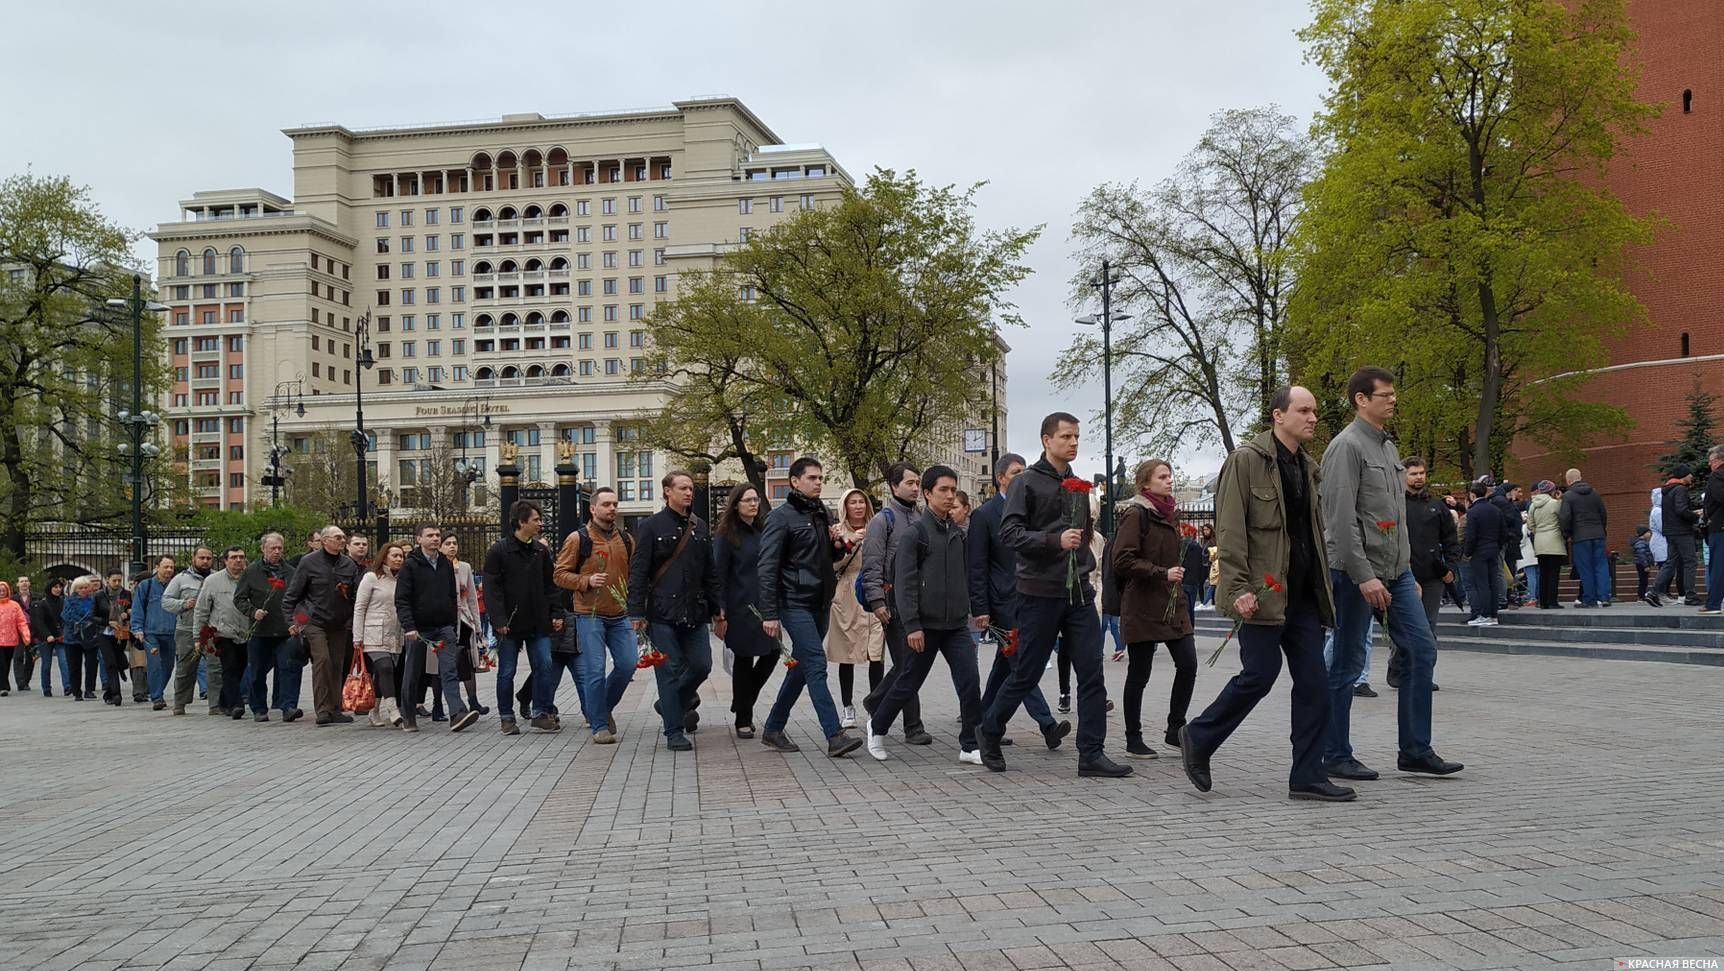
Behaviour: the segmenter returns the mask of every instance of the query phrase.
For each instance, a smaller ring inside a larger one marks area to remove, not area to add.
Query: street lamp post
[[[270,474],[266,480],[271,489],[271,506],[279,505],[281,488],[284,484],[280,462],[289,449],[279,444],[279,413],[289,405],[281,399],[285,397],[291,402],[297,417],[303,418],[306,412],[303,402],[303,377],[290,381],[278,382],[270,398],[271,428]],[[285,394],[283,389],[292,389],[291,397]]]
[[[1099,289],[1102,295],[1102,313],[1099,318],[1093,315],[1078,318],[1075,322],[1085,326],[1100,326],[1103,335],[1104,417],[1104,467],[1111,479],[1113,466],[1111,379],[1111,326],[1113,322],[1129,320],[1133,315],[1126,313],[1113,313],[1111,306],[1111,292],[1113,285],[1119,281],[1119,277],[1111,273],[1109,261],[1103,259],[1100,276],[1091,282],[1092,287]],[[1111,537],[1113,525],[1112,507],[1115,498],[1111,483],[1101,509],[1103,535]]]
[[[472,432],[465,421],[470,405],[475,418],[475,424],[479,423],[481,412],[483,428],[489,430],[493,424],[489,409],[482,407],[488,402],[488,398],[481,398],[478,394],[469,397],[463,405],[461,416],[462,428],[461,458],[456,463],[457,472],[461,475],[464,485],[463,499],[469,509],[471,506],[470,489],[480,475],[478,464],[468,460],[467,451]]]
[[[351,437],[356,455],[356,523],[364,524],[369,516],[369,498],[367,489],[366,456],[369,449],[369,439],[364,427],[362,396],[364,371],[373,367],[375,362],[369,346],[370,310],[358,318],[356,329],[355,389],[356,393],[356,426]]]
[[[109,307],[130,308],[133,343],[131,407],[117,414],[129,440],[119,446],[119,453],[130,458],[130,471],[127,478],[131,491],[130,577],[136,577],[143,573],[147,556],[147,538],[142,513],[144,475],[143,462],[160,454],[159,448],[148,439],[160,422],[159,415],[143,408],[142,339],[142,320],[144,311],[160,312],[170,309],[158,303],[143,301],[140,275],[134,274],[131,298],[112,298],[106,302]]]

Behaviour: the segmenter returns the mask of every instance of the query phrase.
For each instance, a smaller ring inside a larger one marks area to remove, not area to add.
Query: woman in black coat
[[[777,642],[764,633],[758,611],[759,591],[757,568],[761,528],[765,519],[761,492],[750,484],[733,489],[719,520],[713,545],[715,566],[726,623],[721,637],[735,656],[732,711],[735,716],[735,730],[738,738],[754,738],[753,708],[774,667],[779,652]]]
[[[63,641],[62,617],[66,584],[64,580],[56,578],[49,583],[47,593],[32,604],[30,619],[33,637],[41,664],[41,686],[44,696],[51,697],[51,673],[57,657],[61,684],[64,692],[70,696],[69,666]]]

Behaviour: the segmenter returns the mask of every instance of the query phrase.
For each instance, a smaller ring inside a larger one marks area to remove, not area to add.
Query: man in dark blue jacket
[[[665,507],[637,524],[629,574],[628,613],[636,632],[649,631],[652,645],[668,658],[654,669],[659,695],[655,708],[663,720],[667,749],[686,752],[694,747],[685,734],[698,728],[698,690],[710,673],[712,664],[711,645],[707,624],[724,620],[721,592],[713,565],[711,533],[707,523],[693,511],[694,479],[684,470],[671,470],[660,481]]]
[[[843,729],[827,683],[824,645],[836,584],[833,562],[838,555],[832,520],[820,497],[825,476],[820,461],[805,455],[795,460],[789,470],[790,490],[785,502],[771,511],[762,530],[757,568],[763,633],[776,641],[782,632],[790,635],[794,665],[789,670],[764,725],[762,744],[784,753],[799,749],[784,733],[791,708],[806,687],[828,745],[827,755],[838,759],[864,744]]]
[[[438,676],[447,709],[450,727],[453,732],[463,731],[479,719],[478,712],[467,708],[462,699],[455,655],[460,649],[457,631],[457,589],[454,564],[440,553],[441,533],[439,525],[420,525],[417,536],[418,548],[407,554],[397,579],[393,603],[403,634],[405,653],[403,683],[410,687],[402,696],[416,698],[428,650],[437,654]],[[541,714],[534,719],[534,728],[549,731],[557,727],[549,714]],[[416,730],[416,706],[404,705],[402,714],[408,728]]]
[[[1012,670],[1015,655],[1005,654],[1010,633],[1017,628],[1016,554],[1000,537],[1009,484],[1025,470],[1025,459],[1015,453],[1006,453],[997,460],[994,470],[996,493],[971,515],[967,538],[970,601],[980,620],[995,631],[995,655],[981,698],[982,709],[986,711]],[[1055,721],[1038,684],[1025,695],[1023,709],[1039,724],[1049,749],[1056,749],[1071,729],[1069,721]]]
[[[1498,604],[1505,586],[1501,558],[1501,543],[1503,531],[1503,515],[1501,509],[1489,499],[1490,486],[1482,481],[1473,483],[1469,490],[1474,498],[1466,517],[1465,548],[1473,578],[1472,616],[1467,623],[1471,626],[1497,626]]]

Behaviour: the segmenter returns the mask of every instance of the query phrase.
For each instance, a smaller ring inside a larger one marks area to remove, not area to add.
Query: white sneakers
[[[1493,626],[1499,626],[1499,619],[1492,617],[1477,617],[1466,622],[1468,626],[1478,627]]]
[[[979,750],[961,750],[958,759],[960,763],[975,765],[982,765],[983,763],[981,755]]]
[[[872,733],[872,718],[866,721],[865,737],[868,754],[878,761],[885,761],[890,757],[885,749],[883,737]]]
[[[841,719],[841,728],[853,728],[856,724],[854,706],[847,705],[842,708]]]

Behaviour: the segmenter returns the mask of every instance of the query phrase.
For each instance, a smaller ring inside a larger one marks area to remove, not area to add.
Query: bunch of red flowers
[[[278,592],[283,591],[286,585],[285,581],[281,578],[276,576],[267,576],[266,581],[269,587]]]
[[[1279,593],[1285,592],[1284,586],[1271,574],[1264,574],[1262,578],[1263,584],[1253,591],[1259,598],[1271,591]],[[1244,621],[1236,620],[1228,635],[1217,649],[1209,658],[1207,662],[1207,666],[1213,666],[1227,646],[1238,632]]]
[[[1068,476],[1062,480],[1061,485],[1068,498],[1065,523],[1069,529],[1082,529],[1088,525],[1089,507],[1088,496],[1092,489],[1091,482],[1075,476]],[[1080,602],[1082,578],[1077,569],[1077,550],[1070,550],[1068,554],[1068,571],[1066,584],[1072,603]]]
[[[643,644],[643,649],[637,662],[637,669],[653,668],[663,664],[667,660],[667,656],[652,646],[650,642]]]
[[[218,653],[215,643],[217,632],[213,625],[205,625],[198,631],[197,644],[202,653],[209,656],[214,656]]]

